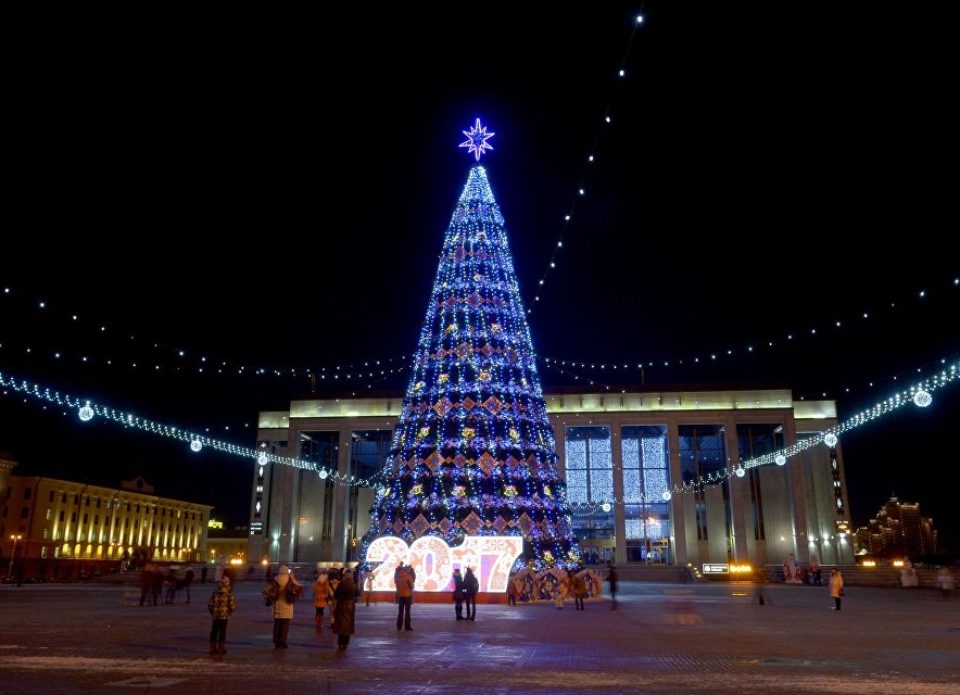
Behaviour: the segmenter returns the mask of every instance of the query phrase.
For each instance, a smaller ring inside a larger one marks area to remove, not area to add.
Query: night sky
[[[312,17],[161,20],[121,34],[103,29],[78,33],[67,23],[23,26],[21,51],[7,90],[7,221],[0,260],[0,358],[0,370],[171,423],[253,445],[256,414],[310,393],[302,370],[396,357],[414,350],[447,222],[473,160],[457,144],[477,116],[496,133],[485,165],[506,221],[523,296],[530,301],[562,233],[563,243],[531,317],[535,347],[542,356],[586,362],[671,362],[645,371],[540,368],[545,388],[597,389],[704,385],[793,387],[796,396],[837,398],[841,416],[852,414],[960,350],[960,264],[948,238],[956,234],[952,165],[957,148],[948,21],[901,6],[895,13],[793,6],[743,9],[647,3],[621,78],[617,78],[639,5],[611,2],[521,16],[508,5],[378,9]],[[110,485],[142,473],[164,495],[212,504],[229,526],[247,523],[252,463],[96,422],[88,424],[9,395],[0,399],[0,449],[22,463],[17,471]],[[954,499],[960,479],[954,435],[960,412],[960,385],[937,393],[926,412],[911,407],[842,439],[854,522],[862,525],[890,495],[917,502],[955,548],[960,534]],[[318,395],[400,392],[407,378],[396,375],[318,389]],[[198,371],[201,357],[231,364],[230,376]],[[255,367],[298,369],[299,377],[254,375]]]

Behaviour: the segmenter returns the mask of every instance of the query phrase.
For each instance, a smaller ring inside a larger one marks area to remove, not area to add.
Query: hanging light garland
[[[552,247],[552,251],[546,267],[534,289],[533,301],[528,303],[526,309],[527,315],[531,314],[535,305],[540,299],[540,293],[551,273],[556,267],[559,253],[563,247],[563,240],[575,214],[578,201],[582,200],[586,194],[586,183],[589,175],[595,164],[601,141],[604,135],[610,128],[612,124],[612,95],[605,110],[603,118],[590,150],[585,158],[584,167],[576,192],[566,213],[564,214],[560,233],[556,244]],[[619,65],[615,72],[616,77],[613,84],[617,85],[627,77],[627,65],[633,44],[638,31],[644,23],[644,16],[637,14],[632,22],[632,29]]]
[[[127,427],[187,443],[191,451],[198,452],[207,447],[231,455],[252,459],[261,465],[274,463],[317,472],[319,478],[350,486],[376,487],[378,477],[361,478],[324,467],[307,460],[279,455],[195,433],[189,430],[162,424],[129,412],[119,410],[47,388],[26,380],[21,380],[0,372],[0,386],[36,400],[76,410],[80,421],[89,422],[97,418]]]
[[[321,479],[331,478],[336,483],[354,486],[377,488],[380,481],[379,475],[366,478],[345,475],[302,459],[276,455],[214,438],[196,434],[184,429],[161,424],[154,421],[45,388],[25,380],[19,380],[0,372],[0,386],[32,398],[76,410],[80,419],[87,423],[97,416],[117,424],[188,443],[192,451],[199,452],[205,446],[229,454],[253,459],[261,465],[271,462],[316,471]],[[663,493],[662,501],[669,501],[674,495],[693,491],[702,486],[723,482],[733,475],[741,477],[750,469],[771,464],[785,466],[789,458],[820,444],[830,447],[836,446],[841,435],[891,413],[910,403],[923,408],[929,407],[933,400],[932,394],[960,378],[960,359],[934,374],[828,429],[822,436],[805,438],[787,447],[750,459],[742,460],[732,467],[717,471],[694,481],[677,485]],[[603,509],[610,501],[599,503],[570,503],[570,508],[575,511]],[[649,503],[661,500],[649,499],[641,494],[640,503]],[[614,504],[624,504],[624,499],[613,499]]]
[[[724,361],[734,358],[755,355],[776,348],[794,344],[805,338],[827,337],[855,325],[883,316],[877,311],[861,311],[833,320],[829,325],[811,326],[804,330],[786,333],[780,336],[749,342],[739,342],[740,346],[703,351],[680,357],[676,356],[652,360],[637,359],[615,362],[599,362],[594,360],[566,359],[549,356],[538,357],[547,365],[556,365],[609,373],[614,372],[660,369],[684,365],[689,366]],[[918,306],[929,298],[931,293],[925,289],[913,290],[909,295],[887,303],[886,311],[895,310],[904,306],[908,300],[915,300],[914,307]],[[960,278],[952,278],[939,283],[934,287],[960,289]],[[578,380],[595,378],[580,376]],[[850,388],[845,388],[845,392],[850,392]]]

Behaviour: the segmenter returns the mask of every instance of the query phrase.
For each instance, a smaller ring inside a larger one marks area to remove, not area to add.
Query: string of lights
[[[71,363],[86,367],[100,366],[124,368],[133,373],[178,373],[203,375],[257,377],[264,376],[306,378],[317,385],[347,382],[354,383],[368,379],[367,388],[409,368],[415,356],[402,354],[346,364],[314,367],[292,366],[255,366],[242,362],[216,359],[197,352],[188,352],[167,342],[138,341],[150,345],[156,354],[140,359],[118,359],[94,355],[92,351],[46,350],[37,349],[21,339],[0,341],[0,350],[6,349],[24,355],[59,363]],[[905,307],[916,307],[942,286],[960,290],[960,276],[935,285],[932,290],[920,289],[890,302],[875,310],[852,312],[827,324],[775,337],[742,343],[735,347],[703,351],[683,357],[661,358],[653,360],[634,359],[621,362],[605,362],[575,358],[567,359],[550,356],[537,356],[544,365],[552,367],[571,367],[596,371],[611,372],[660,370],[681,365],[724,363],[732,359],[751,357],[765,351],[799,343],[802,339],[834,338],[838,332],[901,310]],[[558,370],[585,382],[602,384],[608,391],[616,388],[596,378]],[[47,302],[40,300],[31,300],[30,304],[39,310],[53,314]],[[68,322],[82,322],[78,314],[63,314]],[[4,287],[3,296],[11,297],[17,294],[11,287]],[[121,333],[97,322],[101,332]],[[852,387],[846,386],[843,392],[850,393]],[[882,382],[877,378],[869,386]]]
[[[356,381],[396,372],[396,366],[413,360],[409,355],[402,354],[341,364],[306,366],[257,365],[250,362],[215,357],[211,353],[198,350],[189,350],[166,341],[139,337],[106,322],[86,321],[78,313],[64,313],[55,310],[48,301],[29,297],[6,285],[0,296],[8,301],[20,300],[36,311],[85,330],[91,338],[119,340],[124,346],[115,345],[112,356],[97,355],[94,350],[77,352],[64,349],[40,350],[21,340],[16,347],[24,354],[41,357],[45,356],[54,361],[90,366],[125,368],[136,371],[175,372],[213,375],[255,377],[268,376],[288,378],[311,378],[333,381],[347,380]],[[145,349],[152,354],[140,353],[138,357],[118,357],[132,349]],[[13,344],[8,338],[0,347],[13,348]]]
[[[722,483],[733,477],[744,477],[749,470],[765,466],[786,466],[791,458],[813,447],[822,445],[832,449],[836,447],[841,436],[911,404],[920,408],[928,408],[933,402],[933,393],[946,387],[960,378],[960,359],[955,356],[940,360],[941,369],[897,392],[825,430],[818,436],[804,438],[790,445],[753,458],[741,459],[722,469],[679,484],[675,483],[658,497],[648,497],[641,493],[634,495],[635,501],[626,502],[623,498],[569,504],[571,508],[578,513],[610,512],[615,504],[648,504],[668,502],[675,496],[699,490],[705,486]]]
[[[603,137],[613,126],[613,100],[612,91],[605,109],[592,145],[586,156],[583,169],[576,192],[564,216],[557,242],[552,249],[549,260],[535,287],[533,301],[528,303],[526,309],[528,315],[532,313],[534,306],[540,299],[540,294],[552,270],[556,268],[559,254],[563,247],[563,241],[568,229],[573,222],[578,203],[585,198],[588,178],[591,171],[595,166]],[[618,67],[615,73],[613,84],[614,88],[628,77],[627,73],[629,58],[637,33],[644,23],[643,4],[641,2],[641,14],[636,15],[632,22],[632,28]]]
[[[865,321],[870,321],[883,316],[879,310],[857,312],[833,320],[828,324],[810,326],[805,330],[787,333],[780,336],[744,343],[734,347],[704,351],[681,357],[650,359],[638,359],[616,362],[603,362],[540,356],[545,364],[608,372],[615,372],[660,369],[684,365],[717,363],[745,356],[749,357],[765,351],[797,343],[803,339],[827,337],[833,339],[838,333]],[[915,307],[931,296],[931,289],[917,289],[908,296],[886,303],[882,310],[889,312],[911,306],[907,302],[912,299]],[[960,276],[933,286],[933,291],[940,289],[960,289]],[[845,392],[850,392],[850,387],[844,387]],[[592,377],[580,377],[588,380]]]
[[[336,470],[302,459],[279,455],[267,451],[263,448],[254,448],[240,445],[183,428],[163,424],[127,411],[120,410],[58,391],[0,372],[0,387],[22,395],[27,399],[55,405],[75,411],[82,422],[89,422],[97,418],[115,424],[186,443],[193,452],[197,453],[207,448],[243,458],[251,459],[261,466],[277,464],[315,471],[320,479],[350,486],[375,487],[376,477],[365,478],[343,474]]]

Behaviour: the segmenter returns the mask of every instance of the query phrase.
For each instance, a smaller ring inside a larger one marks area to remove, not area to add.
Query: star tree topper
[[[495,135],[493,132],[487,133],[487,128],[481,125],[481,121],[477,117],[474,127],[469,131],[462,131],[468,139],[459,145],[459,147],[468,149],[468,153],[473,153],[478,162],[482,154],[485,154],[487,150],[493,150],[493,146],[486,141]]]

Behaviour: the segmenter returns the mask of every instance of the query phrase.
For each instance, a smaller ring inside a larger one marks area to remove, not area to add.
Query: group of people
[[[148,563],[141,571],[139,580],[140,590],[140,606],[149,605],[157,606],[161,601],[165,604],[172,604],[176,602],[176,598],[180,591],[184,591],[186,595],[186,603],[190,603],[191,599],[190,589],[195,577],[195,572],[189,567],[181,577],[174,568],[169,568],[165,573],[159,565]],[[203,571],[205,580],[206,572],[206,567]]]
[[[316,630],[323,631],[324,612],[329,606],[330,629],[338,635],[338,651],[345,651],[354,632],[355,616],[355,606],[360,595],[362,583],[362,575],[358,567],[351,573],[341,568],[331,570],[326,573],[318,572],[313,586]]]
[[[360,599],[364,578],[358,567],[351,572],[341,568],[317,573],[312,587],[316,630],[323,631],[325,612],[329,609],[329,627],[338,637],[338,651],[346,651],[355,628],[355,605]],[[294,616],[294,605],[303,593],[303,587],[288,566],[282,565],[276,575],[269,571],[267,577],[267,584],[262,593],[266,606],[271,606],[274,620],[273,642],[276,649],[287,649],[290,623]],[[237,606],[230,574],[225,572],[208,601],[208,610],[211,616],[210,655],[226,655],[226,625]],[[455,604],[455,620],[476,620],[476,599],[480,587],[478,578],[470,566],[462,573],[458,567],[453,574],[454,588],[452,598]],[[397,630],[412,631],[411,610],[417,574],[410,564],[401,564],[394,572],[395,596],[398,607]],[[584,610],[584,600],[588,595],[588,588],[582,576],[568,573],[558,584],[565,593],[568,585],[576,598],[577,610]],[[612,601],[611,609],[616,610],[617,574],[611,564],[608,572]],[[514,606],[521,590],[516,580],[512,578],[508,585],[508,600]],[[369,604],[373,575],[368,575],[366,580]],[[192,582],[192,572],[187,572]]]
[[[456,620],[476,620],[476,596],[479,591],[479,582],[471,568],[467,567],[465,573],[461,574],[460,568],[454,569],[454,586],[453,599],[455,603],[455,610]],[[463,613],[463,606],[465,602],[468,615],[464,618]]]

